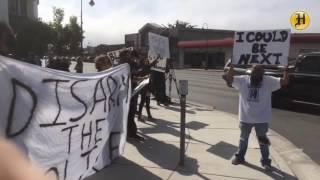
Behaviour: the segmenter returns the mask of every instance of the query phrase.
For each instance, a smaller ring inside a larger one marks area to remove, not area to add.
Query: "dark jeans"
[[[163,103],[167,101],[166,96],[166,86],[165,73],[156,71],[152,71],[151,76],[151,81],[152,91],[156,98],[157,102]]]
[[[266,135],[268,131],[268,124],[266,123],[257,123],[255,124],[243,123],[241,121],[240,126],[241,133],[240,138],[239,149],[235,156],[240,160],[245,160],[245,156],[247,149],[248,145],[248,141],[251,131],[254,126],[256,133],[260,147],[261,154],[262,156],[261,161],[262,165],[270,165],[271,163],[271,159],[269,159],[269,147],[270,143],[269,140]]]
[[[152,116],[150,110],[150,96],[149,87],[147,86],[141,91],[140,96],[141,94],[141,100],[139,105],[139,109],[138,113],[139,117],[142,115],[142,111],[145,103],[146,105],[146,110],[149,118],[153,117]]]
[[[135,96],[131,98],[129,111],[128,120],[127,132],[129,137],[135,136],[137,133],[137,126],[134,120],[136,112],[137,104],[137,96]]]

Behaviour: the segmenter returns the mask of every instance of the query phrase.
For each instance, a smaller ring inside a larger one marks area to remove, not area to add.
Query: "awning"
[[[178,43],[178,47],[181,48],[197,48],[216,47],[233,47],[234,40],[232,39],[234,38],[223,38],[225,39],[207,40],[203,40],[183,41],[179,41]],[[295,34],[291,35],[291,44],[305,43],[309,44],[316,43],[320,43],[320,34]]]

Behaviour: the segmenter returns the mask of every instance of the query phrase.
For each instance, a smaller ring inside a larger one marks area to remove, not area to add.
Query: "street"
[[[320,138],[320,122],[319,109],[314,109],[313,111],[309,112],[311,108],[304,105],[296,105],[296,109],[292,110],[273,109],[273,118],[271,128],[272,129],[286,138],[302,150],[316,162],[320,165],[320,148],[318,143]],[[224,81],[221,77],[223,72],[221,71],[207,70],[209,71],[201,70],[175,70],[177,80],[189,80],[189,94],[187,97],[188,101],[195,102],[212,106],[216,109],[234,114],[238,114],[238,95],[236,90],[231,88],[227,87]],[[175,86],[173,86],[172,91],[173,97],[177,97]],[[299,109],[300,113],[295,111]]]
[[[290,110],[279,109],[273,108],[273,119],[271,125],[271,129],[275,131],[290,141],[305,153],[313,160],[320,165],[320,148],[318,144],[320,137],[320,112],[319,108],[312,108],[305,105],[294,105],[295,108]],[[223,73],[221,70],[203,70],[199,69],[195,70],[175,70],[175,74],[178,82],[180,80],[189,80],[189,93],[186,100],[189,101],[211,106],[216,109],[222,111],[234,114],[238,114],[238,95],[235,89],[227,87],[223,79],[221,78]],[[84,67],[84,72],[91,72],[95,70],[93,64],[87,63]],[[173,80],[172,87],[172,97],[178,98],[176,88]],[[70,69],[73,70],[74,62]],[[167,83],[167,90],[169,87],[169,83]]]

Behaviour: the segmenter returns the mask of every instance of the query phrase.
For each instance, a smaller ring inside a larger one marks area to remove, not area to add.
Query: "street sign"
[[[186,80],[181,80],[179,81],[180,91],[181,95],[188,95],[188,81]]]

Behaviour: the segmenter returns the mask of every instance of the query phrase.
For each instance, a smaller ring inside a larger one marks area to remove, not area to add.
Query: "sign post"
[[[186,80],[180,80],[179,83],[180,91],[181,95],[180,99],[181,111],[181,117],[180,134],[180,160],[179,164],[180,166],[184,166],[185,156],[185,136],[186,118],[186,96],[188,93],[188,81]]]

